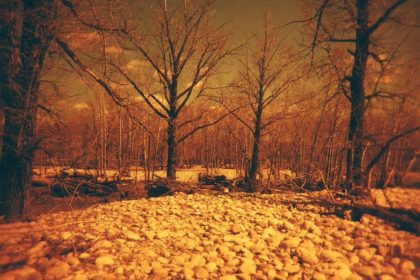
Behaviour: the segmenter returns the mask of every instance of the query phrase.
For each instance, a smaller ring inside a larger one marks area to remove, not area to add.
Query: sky
[[[252,33],[257,32],[262,29],[264,14],[268,12],[271,16],[272,23],[275,25],[283,25],[287,23],[301,18],[298,5],[301,0],[215,0],[214,4],[215,16],[215,21],[222,23],[229,23],[235,32],[236,39],[244,38],[248,37]],[[157,0],[140,0],[137,5],[145,13],[151,10],[152,7],[156,5]],[[181,0],[167,0],[168,6],[177,6]],[[297,25],[292,26],[288,29],[297,30]]]

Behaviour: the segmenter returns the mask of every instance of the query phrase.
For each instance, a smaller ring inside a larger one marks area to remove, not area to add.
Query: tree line
[[[0,168],[0,213],[11,220],[23,215],[26,191],[31,184],[32,164],[57,164],[97,170],[100,177],[107,168],[117,170],[122,175],[134,165],[152,171],[165,167],[167,179],[176,180],[177,167],[202,165],[208,169],[222,167],[236,168],[254,187],[264,171],[269,179],[279,177],[281,169],[289,169],[306,180],[319,181],[332,186],[344,184],[348,188],[371,184],[384,185],[396,170],[409,170],[415,168],[417,142],[415,136],[419,129],[416,99],[415,63],[418,58],[407,50],[415,39],[417,2],[408,0],[378,1],[357,0],[353,1],[329,0],[301,2],[302,20],[286,23],[302,33],[299,43],[287,38],[281,26],[275,25],[268,14],[261,21],[262,30],[240,44],[229,41],[232,33],[228,25],[216,21],[212,15],[215,2],[207,0],[176,3],[158,0],[147,18],[139,18],[128,1],[80,1],[7,0],[0,3],[1,23],[1,80],[2,144]],[[64,95],[71,93],[70,84],[78,78],[92,92],[89,98],[83,97],[70,108],[66,107]]]

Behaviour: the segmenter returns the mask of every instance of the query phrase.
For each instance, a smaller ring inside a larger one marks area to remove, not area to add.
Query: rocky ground
[[[330,209],[313,204],[310,194],[288,194],[254,195],[236,194],[214,195],[196,194],[192,195],[178,194],[171,197],[133,200],[97,205],[84,210],[43,215],[28,223],[18,223],[0,226],[0,279],[214,279],[419,279],[420,237],[394,228],[371,216],[364,215],[360,222],[349,221],[329,214]]]

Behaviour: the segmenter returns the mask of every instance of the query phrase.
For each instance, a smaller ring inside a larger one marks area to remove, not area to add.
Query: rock
[[[343,255],[341,253],[331,250],[323,250],[321,253],[321,255],[322,257],[331,261],[334,261],[340,258],[343,258]]]
[[[169,235],[169,230],[161,230],[163,231],[159,231],[156,233],[156,237],[160,239],[164,239],[168,237]]]
[[[206,261],[204,257],[200,255],[196,254],[195,254],[191,256],[190,263],[193,266],[191,267],[200,266],[204,266],[206,263]]]
[[[107,240],[102,240],[98,242],[94,245],[97,247],[100,248],[111,248],[113,246],[111,242]]]
[[[355,271],[359,274],[365,279],[376,279],[375,276],[375,270],[370,266],[358,265],[360,266],[357,266],[353,267],[354,271]]]
[[[347,243],[346,243],[342,245],[342,248],[345,250],[350,252],[354,250],[354,245]]]
[[[367,262],[373,257],[375,251],[373,251],[376,249],[372,248],[364,248],[366,249],[362,249],[358,251],[358,256],[363,260]],[[370,250],[371,249],[372,249],[374,250]]]
[[[237,234],[241,232],[242,232],[242,227],[240,225],[235,223],[231,228],[231,232],[235,234]]]
[[[82,259],[86,259],[90,258],[91,255],[89,253],[83,252],[84,253],[80,254],[79,258]]]
[[[283,224],[283,228],[287,230],[288,231],[296,231],[296,226],[293,224],[287,221],[284,221]]]
[[[402,273],[407,274],[411,274],[412,271],[416,268],[414,263],[413,262],[408,260],[405,260],[400,263],[399,268],[400,269]]]
[[[260,253],[266,249],[266,245],[264,241],[261,239],[259,240],[252,246],[250,250],[254,253]]]
[[[181,266],[182,265],[186,262],[186,259],[181,255],[177,255],[179,256],[174,256],[172,259],[171,263],[175,265]]]
[[[96,265],[101,266],[101,265],[104,266],[114,265],[115,263],[113,256],[109,255],[99,256],[95,261]]]
[[[314,272],[313,276],[312,277],[313,280],[327,280],[327,278],[325,274],[318,272]]]
[[[167,278],[168,274],[168,273],[167,269],[161,266],[154,266],[152,270],[152,274],[162,279],[163,278]]]
[[[208,262],[206,265],[206,269],[211,273],[217,270],[217,264],[214,262]]]
[[[47,278],[47,276],[43,277],[38,271],[31,267],[27,266],[23,266],[22,268],[18,269],[10,270],[1,274],[0,279],[5,280],[9,280],[32,279],[37,279],[35,280],[42,279],[54,279],[52,278]]]
[[[253,259],[244,259],[243,258],[242,263],[239,268],[239,271],[243,273],[251,275],[251,274],[255,274],[256,272],[257,267]]]
[[[296,273],[300,271],[300,265],[298,264],[288,264],[283,267],[283,270],[290,274],[292,274]]]
[[[237,280],[237,277],[234,275],[225,275],[223,276],[222,276],[218,279],[221,280]]]
[[[392,276],[388,274],[382,274],[379,279],[382,280],[393,280],[396,279]]]
[[[70,267],[67,263],[60,261],[53,266],[47,269],[45,273],[45,279],[62,279],[67,275],[68,275],[70,271]]]
[[[145,235],[147,239],[148,238],[150,240],[154,239],[155,236],[155,232],[153,231],[145,231]]]
[[[334,277],[338,280],[345,280],[349,278],[352,274],[352,272],[350,268],[347,263],[341,262],[337,262],[332,265],[335,269],[334,274],[333,272]]]
[[[321,231],[318,226],[317,226],[311,221],[305,221],[304,224],[304,228],[308,230],[310,232],[315,234],[316,235],[321,235]]]
[[[67,240],[71,238],[72,237],[72,233],[68,231],[67,232],[63,232],[61,235],[61,237],[63,240]]]
[[[27,251],[27,255],[30,256],[39,256],[44,255],[44,252],[48,245],[45,241],[41,241]]]
[[[122,266],[118,266],[114,271],[116,271],[114,272],[120,275],[123,275],[124,273],[124,268]]]
[[[201,266],[196,266],[194,269],[194,274],[196,279],[207,279],[209,278],[209,274],[205,267]]]
[[[303,261],[310,264],[316,264],[319,262],[318,258],[316,254],[315,248],[306,247],[302,247],[302,246],[297,248],[297,252],[299,256],[302,260]]]
[[[188,266],[184,266],[182,272],[183,270],[183,274],[185,278],[186,279],[193,279],[194,275],[194,272],[192,268]]]
[[[298,246],[300,243],[300,238],[298,237],[294,237],[290,238],[286,240],[284,240],[282,244],[286,247],[292,249],[298,247]]]
[[[135,233],[132,231],[128,231],[125,233],[125,237],[126,236],[128,240],[132,240],[135,241],[140,240],[140,236],[136,233]]]
[[[151,249],[146,249],[143,251],[143,255],[148,258],[156,258],[158,255]]]

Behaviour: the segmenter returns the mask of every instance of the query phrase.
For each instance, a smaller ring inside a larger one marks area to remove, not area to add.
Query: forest
[[[137,0],[2,0],[0,4],[0,213],[0,267],[0,279],[34,279],[415,279],[420,276],[418,246],[420,229],[418,196],[420,184],[420,133],[419,87],[420,2],[416,0]],[[138,263],[124,263],[128,251],[113,249],[116,244],[138,253]],[[8,238],[27,234],[30,239]],[[175,221],[182,218],[186,220],[185,227]],[[380,242],[375,233],[387,235]],[[136,245],[147,246],[143,253]],[[334,251],[334,241],[342,251]],[[182,254],[173,254],[177,247]]]

